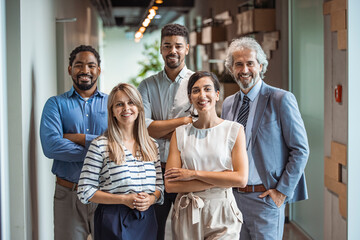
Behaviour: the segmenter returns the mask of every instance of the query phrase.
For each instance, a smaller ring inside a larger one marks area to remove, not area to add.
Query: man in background
[[[168,24],[162,28],[161,35],[161,41],[160,52],[165,63],[164,70],[142,81],[138,88],[142,96],[145,108],[146,122],[150,136],[154,138],[158,141],[161,161],[163,173],[164,173],[169,150],[170,139],[174,130],[179,126],[186,124],[191,123],[192,119],[189,112],[190,105],[187,94],[187,85],[189,78],[194,73],[186,68],[185,61],[185,57],[189,52],[189,34],[187,28],[178,24]],[[176,198],[176,194],[164,192],[164,201],[163,205],[156,205],[155,210],[158,223],[158,240],[164,240],[165,226],[169,211]]]

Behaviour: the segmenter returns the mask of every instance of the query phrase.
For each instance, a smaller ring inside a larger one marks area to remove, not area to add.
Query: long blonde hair
[[[120,83],[112,89],[108,99],[108,103],[107,107],[108,111],[108,129],[104,135],[108,138],[108,142],[109,158],[113,161],[118,164],[125,162],[125,155],[124,150],[122,146],[123,139],[123,135],[119,127],[119,124],[113,113],[113,107],[115,103],[115,96],[118,91],[123,91],[137,107],[139,113],[137,118],[135,121],[133,132],[135,137],[135,141],[138,145],[143,161],[156,161],[158,152],[157,148],[154,142],[150,137],[147,130],[145,123],[145,117],[144,108],[141,96],[138,90],[133,86],[129,84],[125,83]]]

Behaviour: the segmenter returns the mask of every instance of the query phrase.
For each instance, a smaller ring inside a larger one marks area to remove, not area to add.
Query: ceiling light
[[[144,33],[146,29],[145,27],[140,27],[139,30],[139,32]]]
[[[135,38],[140,39],[143,35],[139,30],[137,33],[136,31]]]
[[[156,14],[154,18],[157,19],[161,19],[161,15],[157,14],[157,16]]]
[[[149,13],[155,15],[156,15],[156,13],[155,9],[151,9],[153,8],[149,9]]]
[[[152,9],[157,10],[158,10],[158,7],[157,6],[153,6]]]
[[[148,18],[147,18],[143,21],[142,25],[145,27],[146,27],[150,24],[151,20]]]
[[[158,4],[162,4],[163,2],[163,0],[156,0],[155,3]]]

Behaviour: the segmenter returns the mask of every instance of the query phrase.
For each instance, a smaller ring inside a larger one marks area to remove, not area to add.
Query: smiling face
[[[175,36],[166,36],[162,39],[160,51],[164,60],[166,68],[175,69],[179,68],[180,69],[184,68],[185,62],[185,56],[188,54],[189,50],[189,44],[187,44],[185,39],[183,36],[179,36],[173,35]]]
[[[253,86],[257,83],[260,78],[260,73],[262,69],[262,65],[259,64],[256,57],[256,51],[249,49],[241,49],[233,53],[233,61],[232,72],[236,81],[244,93],[249,92]]]
[[[197,80],[193,86],[192,85],[191,92],[189,97],[190,99],[191,104],[192,103],[199,113],[203,111],[208,111],[214,109],[215,111],[215,107],[216,103],[219,99],[219,91],[215,90],[214,84],[210,77],[203,77],[198,80]]]
[[[115,94],[115,98],[114,103],[112,108],[113,114],[113,115],[116,119],[119,125],[132,125],[138,117],[139,113],[138,108],[135,104],[124,91],[120,90]]]
[[[88,51],[84,51],[76,54],[76,56],[71,66],[68,67],[68,73],[72,78],[74,87],[78,90],[83,91],[96,89],[96,83],[101,71],[100,67],[98,65],[97,59],[93,53]]]

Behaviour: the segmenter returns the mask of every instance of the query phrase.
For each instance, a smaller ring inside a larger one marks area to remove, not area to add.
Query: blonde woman
[[[157,224],[155,214],[152,205],[156,203],[161,203],[163,198],[163,183],[157,143],[148,135],[145,123],[143,103],[140,95],[136,88],[128,84],[122,83],[113,88],[109,96],[108,105],[108,130],[101,136],[97,138],[92,142],[85,159],[78,186],[78,197],[84,203],[92,202],[99,203],[95,213],[95,240],[130,239],[156,239],[157,233]]]
[[[196,72],[190,77],[187,90],[190,101],[198,112],[198,120],[191,124],[182,126],[177,128],[171,139],[169,156],[166,163],[165,182],[166,192],[178,192],[172,217],[172,225],[173,239],[177,240],[190,239],[238,239],[243,220],[242,215],[237,206],[232,191],[232,187],[246,187],[248,176],[248,162],[245,144],[245,136],[243,127],[240,123],[224,120],[218,117],[215,110],[216,103],[219,99],[219,83],[217,78],[214,74],[207,72]]]

